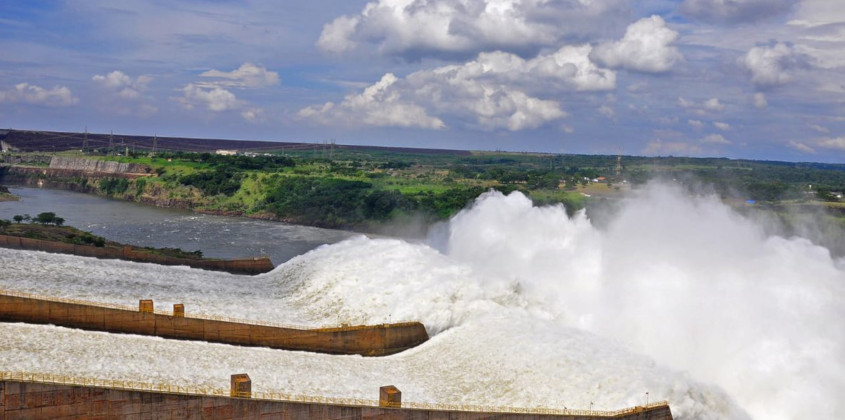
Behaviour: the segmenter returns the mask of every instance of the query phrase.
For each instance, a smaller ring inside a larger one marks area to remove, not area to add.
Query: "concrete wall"
[[[151,168],[147,165],[131,163],[122,163],[115,161],[110,161],[94,159],[77,158],[58,156],[53,156],[49,165],[51,169],[62,169],[75,171],[96,172],[115,174],[131,173],[140,174],[147,174],[152,172]]]
[[[110,259],[121,259],[139,262],[154,263],[164,265],[183,265],[202,269],[227,272],[235,274],[247,274],[251,275],[265,273],[273,270],[274,266],[269,258],[262,257],[232,260],[207,260],[178,258],[144,252],[139,252],[128,246],[123,248],[101,247],[73,244],[12,236],[0,235],[0,247],[29,250],[34,250]]]
[[[360,420],[374,419],[387,420],[472,420],[489,419],[512,420],[580,420],[613,418],[627,420],[673,420],[669,406],[649,407],[615,416],[575,415],[553,415],[467,412],[457,411],[353,406],[191,395],[148,392],[79,386],[10,381],[2,381],[0,385],[0,420],[39,419],[181,419],[189,418],[216,419],[282,419],[297,420],[302,419],[327,420],[331,419]]]
[[[175,339],[207,341],[237,345],[269,347],[279,349],[308,351],[335,354],[359,354],[367,356],[380,356],[396,353],[424,342],[429,338],[424,326],[419,322],[370,326],[358,326],[308,330],[167,315],[159,313],[151,313],[84,304],[54,301],[29,297],[0,294],[0,322],[20,322],[56,325],[91,330],[156,336]]]

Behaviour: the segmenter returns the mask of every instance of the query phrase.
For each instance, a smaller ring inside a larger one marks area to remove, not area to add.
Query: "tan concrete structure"
[[[60,253],[108,259],[119,259],[165,265],[183,265],[208,270],[223,271],[235,274],[259,274],[271,271],[274,267],[270,259],[266,257],[229,260],[190,259],[172,257],[144,252],[135,251],[132,247],[126,246],[121,249],[117,248],[72,244],[13,236],[0,235],[0,247],[15,249],[33,250],[56,253]]]
[[[329,420],[333,419],[356,420],[477,420],[486,419],[509,420],[580,420],[603,419],[640,420],[673,420],[669,406],[664,403],[612,412],[597,412],[592,414],[584,410],[567,414],[547,414],[504,412],[477,412],[441,409],[417,408],[395,408],[310,402],[275,401],[269,400],[129,390],[97,387],[5,380],[0,383],[0,420],[81,419],[244,419]]]
[[[237,345],[267,347],[279,349],[308,351],[335,354],[358,354],[368,356],[381,356],[396,353],[424,342],[429,338],[423,325],[417,322],[315,329],[302,329],[227,321],[223,320],[185,317],[152,312],[153,301],[141,302],[138,310],[102,306],[85,302],[52,300],[43,298],[5,292],[0,294],[0,322],[21,322],[56,325],[89,330],[157,336],[166,338],[215,342]]]
[[[251,398],[251,380],[248,374],[236,374],[231,376],[231,381],[230,396],[234,398]]]
[[[393,384],[388,386],[384,386],[380,388],[379,403],[379,407],[401,407],[401,393]]]

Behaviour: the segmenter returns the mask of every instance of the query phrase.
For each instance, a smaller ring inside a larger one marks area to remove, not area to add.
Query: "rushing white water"
[[[842,417],[845,407],[845,334],[841,325],[845,309],[845,264],[832,258],[827,250],[800,238],[768,237],[755,223],[736,214],[712,197],[689,197],[672,188],[654,184],[629,201],[604,231],[594,228],[582,213],[570,219],[561,207],[536,208],[522,195],[489,193],[451,220],[442,236],[425,244],[361,237],[322,247],[293,259],[266,275],[245,277],[186,269],[0,249],[0,288],[126,304],[153,297],[158,306],[183,301],[190,312],[311,325],[422,320],[434,338],[418,348],[385,358],[343,357],[75,331],[62,328],[1,323],[0,369],[88,375],[114,379],[143,379],[225,387],[230,373],[249,372],[256,390],[279,390],[294,394],[373,398],[379,385],[395,384],[409,401],[496,405],[614,409],[643,403],[647,391],[651,400],[668,399],[677,418],[802,418],[810,411],[823,418]]]

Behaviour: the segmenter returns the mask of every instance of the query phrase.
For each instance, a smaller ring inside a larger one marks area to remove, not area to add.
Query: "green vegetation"
[[[431,151],[408,149],[323,147],[304,150],[290,150],[244,156],[228,156],[205,153],[160,153],[153,157],[139,154],[118,157],[85,155],[86,159],[103,159],[146,165],[147,169],[141,176],[81,177],[57,180],[58,184],[107,196],[157,205],[189,208],[206,212],[273,218],[303,224],[373,231],[382,223],[414,217],[430,222],[449,218],[487,190],[521,191],[538,204],[563,204],[570,213],[589,206],[592,200],[618,198],[635,186],[657,177],[692,189],[714,191],[730,202],[745,203],[750,200],[769,207],[811,204],[823,206],[843,218],[845,213],[840,207],[845,186],[845,165],[773,162],[704,158],[565,155],[493,152]]]
[[[93,235],[89,232],[85,232],[69,226],[63,226],[64,219],[56,216],[53,212],[41,213],[33,218],[28,215],[16,215],[12,218],[15,222],[13,225],[9,220],[0,221],[0,234],[12,236],[15,236],[80,245],[89,245],[99,247],[104,247],[107,242],[103,237]],[[22,224],[23,220],[31,223]]]
[[[0,202],[5,201],[18,201],[19,198],[11,193],[8,189],[8,188],[2,185],[0,185]],[[3,171],[0,171],[0,176],[2,176]],[[1,168],[0,169],[5,170],[5,167]]]
[[[122,248],[126,245],[106,240],[100,236],[68,226],[63,226],[64,219],[58,217],[52,212],[43,212],[34,217],[27,215],[15,215],[12,221],[0,219],[0,234],[49,241],[78,245],[86,245],[98,247],[105,247]],[[145,247],[134,249],[134,251],[171,257],[187,259],[203,259],[203,254],[201,250],[187,251],[177,248],[159,248]],[[30,223],[21,223],[25,221]]]

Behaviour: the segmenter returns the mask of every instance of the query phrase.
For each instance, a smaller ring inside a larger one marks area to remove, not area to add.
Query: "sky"
[[[196,137],[523,152],[714,157],[845,163],[845,7],[840,0],[316,0],[306,2],[269,0],[149,0],[0,0],[0,128]]]

